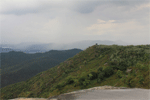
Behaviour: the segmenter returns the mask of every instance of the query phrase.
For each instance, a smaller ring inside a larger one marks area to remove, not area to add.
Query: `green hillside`
[[[2,81],[1,82],[1,87],[5,87],[5,86],[19,82],[24,81],[34,76],[40,72],[47,70],[55,66],[69,58],[74,56],[76,54],[82,51],[83,50],[77,49],[72,49],[70,50],[65,50],[61,51],[53,50],[43,53],[27,54],[26,54],[22,52],[14,52],[14,51],[7,53],[1,53],[1,64],[2,62],[1,69],[2,69],[1,72],[0,71]]]
[[[149,77],[150,67],[149,62],[150,64],[150,45],[140,45],[136,46],[130,45],[130,46],[104,45],[92,45],[94,46],[88,48],[85,50],[80,52],[73,57],[68,59],[62,63],[54,67],[42,72],[31,78],[25,81],[24,81],[14,84],[7,86],[1,89],[1,99],[10,99],[20,97],[31,97],[46,98],[64,93],[82,89],[89,88],[97,86],[107,85],[119,87],[126,87],[135,88],[133,87],[140,88],[149,89],[150,81]]]

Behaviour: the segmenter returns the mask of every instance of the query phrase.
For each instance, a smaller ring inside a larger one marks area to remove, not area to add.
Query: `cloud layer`
[[[110,0],[102,1],[98,0],[88,1],[83,0],[79,1],[71,0],[42,0],[1,0],[0,3],[1,9],[0,9],[1,37],[1,43],[15,43],[13,44],[24,42],[30,42],[53,43],[67,43],[79,41],[84,40],[112,40],[110,41],[120,40],[131,43],[145,44],[149,44],[149,38],[150,40],[149,31],[149,11],[150,5],[149,1],[145,0],[136,0],[132,1],[126,0],[127,1]]]

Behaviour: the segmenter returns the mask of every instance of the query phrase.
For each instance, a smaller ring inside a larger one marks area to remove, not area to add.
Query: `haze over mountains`
[[[25,42],[18,44],[1,44],[0,51],[1,52],[8,52],[13,50],[16,51],[22,51],[27,53],[31,53],[44,52],[51,50],[65,50],[72,49],[76,48],[84,50],[85,49],[89,47],[90,46],[94,45],[95,43],[100,44],[110,45],[114,44],[121,45],[129,45],[129,43],[124,42],[120,40],[116,41],[112,41],[106,40],[103,41],[99,40],[85,40],[76,42],[72,43],[64,44],[58,43],[60,44],[56,43],[41,43],[29,42]]]

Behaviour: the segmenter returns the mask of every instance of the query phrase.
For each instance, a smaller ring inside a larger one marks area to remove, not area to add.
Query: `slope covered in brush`
[[[73,57],[68,59],[62,63],[46,71],[42,72],[31,78],[26,81],[21,82],[7,86],[1,89],[1,98],[3,99],[7,99],[21,97],[39,97],[46,98],[63,93],[69,92],[85,88],[88,88],[97,86],[108,85],[122,87],[129,87],[134,88],[132,87],[149,89],[149,81],[150,83],[149,76],[150,67],[149,62],[150,64],[149,53],[150,45],[128,46],[122,46],[112,45],[108,46],[104,45],[95,45],[93,46],[88,48],[84,51],[81,52],[77,54]]]
[[[1,53],[1,64],[2,62],[1,69],[2,69],[0,75],[1,73],[1,87],[5,87],[5,86],[19,82],[24,81],[34,76],[40,72],[44,71],[53,67],[64,61],[69,58],[74,56],[74,55],[78,53],[83,50],[77,49],[72,49],[70,50],[64,50],[62,51],[52,50],[48,52],[43,53],[27,54],[26,54],[22,52],[14,52],[14,51],[7,53]]]

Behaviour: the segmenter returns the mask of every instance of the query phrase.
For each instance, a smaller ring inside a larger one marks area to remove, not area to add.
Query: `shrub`
[[[80,85],[82,85],[82,82],[86,80],[84,79],[86,78],[82,77],[78,79],[80,80],[79,81]]]
[[[65,84],[64,83],[60,83],[58,84],[57,84],[56,88],[60,90],[62,89],[63,86],[64,88]]]
[[[87,62],[85,59],[83,63],[86,64]]]
[[[114,72],[112,67],[108,66],[109,67],[105,67],[103,70],[103,72],[104,72],[106,77],[108,77],[114,73]]]
[[[68,75],[64,72],[62,75],[63,78]]]
[[[127,60],[126,62],[126,66],[128,66],[128,67],[132,65],[131,61]],[[133,62],[134,62],[134,61],[133,60]]]
[[[87,75],[90,80],[92,80],[93,75],[91,74],[89,74]]]
[[[123,72],[119,70],[118,69],[117,73],[116,73],[119,78],[122,78],[123,76]]]
[[[150,59],[150,55],[149,54],[145,54],[143,58],[143,61],[148,61]]]
[[[103,72],[99,72],[98,75],[97,82],[100,83],[104,78],[105,73]]]
[[[103,71],[103,67],[100,67],[98,70],[98,72],[101,71]]]
[[[133,79],[134,77],[130,75],[129,74],[126,80],[126,84],[131,87],[132,85]]]
[[[104,77],[105,73],[103,72],[99,72],[98,75],[99,80],[100,79],[104,79]]]
[[[87,80],[83,81],[83,86],[87,86],[90,82],[90,80],[85,79]]]
[[[136,65],[137,68],[141,70],[145,70],[148,69],[146,66],[138,62]]]
[[[72,77],[68,77],[66,81],[66,84],[70,84],[74,83],[74,81]]]
[[[80,85],[78,80],[74,80],[74,84],[75,82],[74,87],[75,87],[79,85]]]
[[[139,82],[141,85],[142,83],[143,85],[144,79],[143,75],[139,75],[138,78],[139,78]]]
[[[136,76],[136,71],[134,70],[130,73],[134,76]]]
[[[70,65],[68,66],[72,68],[75,66],[72,64]]]
[[[102,53],[99,57],[100,60],[103,56]]]
[[[78,80],[80,85],[83,85],[83,83],[86,79],[86,77],[82,76],[82,77],[78,79],[80,80]]]
[[[52,87],[50,90],[51,92],[55,90],[56,88],[57,87]]]
[[[120,80],[125,83],[126,81],[126,76],[124,74]]]
[[[71,72],[72,72],[73,69],[66,69],[64,70],[65,74],[67,74]]]
[[[112,70],[119,70],[119,66],[113,65],[115,66],[110,66],[114,69]]]
[[[101,83],[102,80],[98,78],[97,81],[97,83]]]
[[[97,78],[97,73],[96,72],[92,72],[86,76],[88,76],[88,79],[93,80]]]
[[[119,70],[124,71],[126,70],[128,66],[126,62],[127,61],[123,61],[119,63]]]

